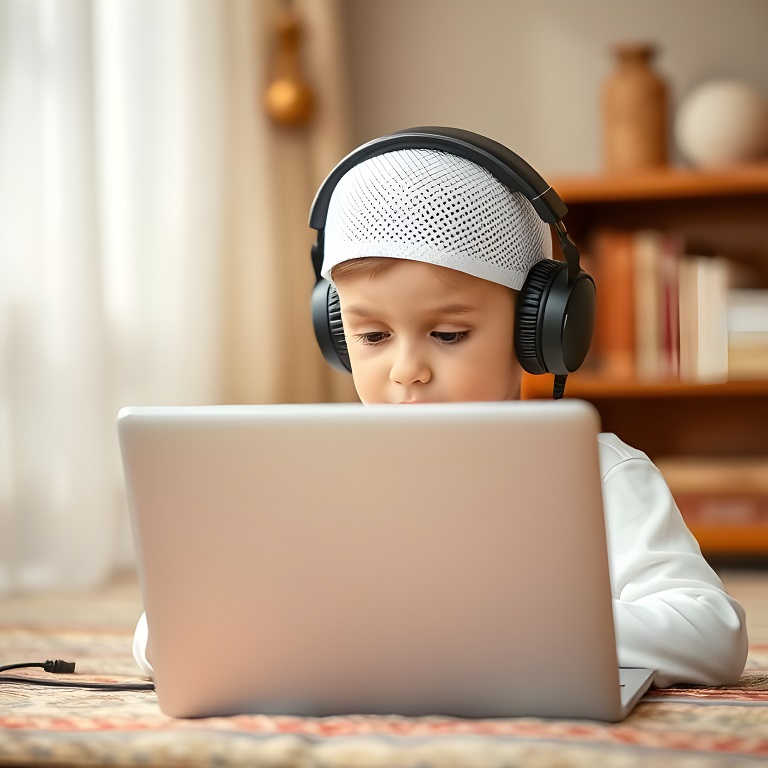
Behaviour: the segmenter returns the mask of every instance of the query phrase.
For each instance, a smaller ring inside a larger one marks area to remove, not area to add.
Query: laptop
[[[597,446],[599,418],[590,404],[570,401],[408,405],[340,404],[122,408],[118,416],[118,431],[160,709],[172,717],[192,717],[254,713],[311,716],[354,714],[444,715],[476,718],[530,716],[621,721],[652,682],[653,671],[618,669]]]

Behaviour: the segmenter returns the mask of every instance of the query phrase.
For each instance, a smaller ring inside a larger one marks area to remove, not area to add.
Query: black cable
[[[73,682],[58,680],[45,680],[40,678],[0,675],[0,683],[18,683],[54,687],[60,687],[94,689],[106,691],[154,691],[154,684],[150,683],[123,684],[114,683]]]
[[[74,672],[75,667],[75,663],[58,660],[48,660],[45,662],[34,662],[20,663],[0,666],[0,672],[4,672],[12,669],[36,667],[43,668],[46,672],[60,674],[69,674]]]
[[[563,397],[567,378],[567,374],[563,375],[555,375],[554,378],[553,399],[560,399]]]
[[[50,680],[50,681],[35,677],[24,677],[4,675],[0,675],[0,683],[6,682],[55,687],[64,687],[94,689],[108,691],[154,691],[154,683],[104,683],[80,681]],[[44,662],[38,662],[20,663],[0,666],[0,673],[13,669],[36,667],[41,668],[50,673],[57,674],[73,674],[75,669],[75,663],[61,660],[48,660]]]

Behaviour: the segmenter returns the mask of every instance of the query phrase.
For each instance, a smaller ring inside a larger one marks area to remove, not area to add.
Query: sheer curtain
[[[221,0],[0,0],[0,415],[0,591],[92,587],[133,560],[115,429],[115,416],[121,405],[148,403],[269,402],[351,398],[350,384],[327,373],[313,345],[308,310],[311,281],[307,211],[316,185],[346,149],[343,81],[335,0],[306,3],[307,69],[319,86],[320,111],[310,129],[288,132],[269,123],[259,103],[268,75],[275,7],[271,3]]]

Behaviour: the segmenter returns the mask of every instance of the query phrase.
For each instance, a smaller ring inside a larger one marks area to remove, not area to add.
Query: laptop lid
[[[415,407],[344,404],[126,408],[119,413],[118,428],[160,708],[171,716],[198,716],[257,712],[305,715],[353,713],[443,714],[474,717],[541,716],[620,720],[638,697],[633,691],[621,701],[616,652],[597,445],[599,420],[593,407],[578,401],[419,405]]]

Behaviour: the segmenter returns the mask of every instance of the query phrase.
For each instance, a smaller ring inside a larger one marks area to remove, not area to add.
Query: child
[[[439,149],[407,148],[374,155],[348,168],[332,190],[324,226],[322,275],[337,290],[348,359],[358,395],[363,403],[405,403],[518,399],[522,372],[514,351],[515,301],[533,265],[552,257],[550,229],[525,195],[502,184],[496,176],[467,159]],[[715,685],[736,682],[744,668],[747,644],[743,610],[724,590],[682,519],[664,479],[646,455],[622,442],[613,434],[601,434],[599,446],[620,665],[657,669],[656,686],[684,683]],[[459,131],[447,131],[447,135],[485,145],[488,140]],[[528,180],[525,164],[516,169]]]
[[[340,353],[343,366],[350,365],[357,393],[364,404],[518,400],[522,371],[515,352],[516,299],[533,265],[552,258],[550,230],[526,195],[502,183],[495,175],[466,158],[439,149],[415,147],[383,152],[345,168],[332,189],[318,247],[312,251],[316,269],[337,291],[343,328],[335,329],[337,350],[328,350],[328,341],[319,338],[327,358]],[[599,447],[620,666],[656,668],[655,686],[685,683],[716,685],[736,682],[744,667],[747,649],[743,610],[726,592],[686,527],[661,474],[644,454],[622,443],[614,434],[601,434]],[[152,674],[146,658],[146,623],[143,616],[135,635],[134,654],[144,672]],[[325,285],[320,282],[312,302],[321,301],[320,315],[328,313]],[[454,133],[464,139],[488,141],[464,132]],[[523,182],[529,177],[522,164]]]

